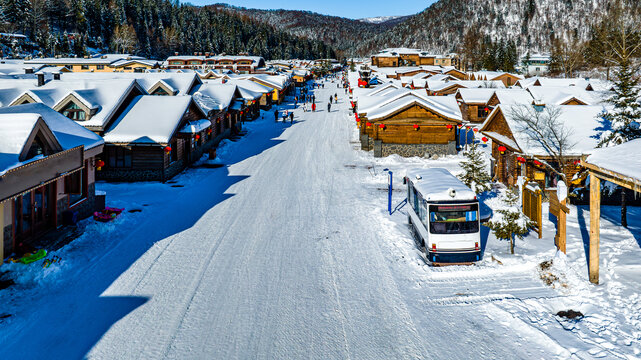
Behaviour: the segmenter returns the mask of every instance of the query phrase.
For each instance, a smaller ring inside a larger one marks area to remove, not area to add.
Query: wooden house
[[[468,73],[468,80],[485,81],[501,81],[505,87],[510,87],[514,85],[518,82],[524,79],[522,76],[505,72],[485,71],[476,72]]]
[[[160,68],[160,62],[155,60],[150,60],[142,57],[126,54],[104,54],[91,57],[77,58],[65,58],[61,57],[49,58],[36,58],[25,61],[25,65],[44,65],[52,67],[64,67],[74,72],[90,72],[94,73],[105,72],[144,72],[150,69],[156,69]]]
[[[518,176],[526,176],[529,180],[538,181],[542,189],[556,186],[559,176],[553,169],[558,166],[557,161],[539,142],[525,131],[523,126],[515,118],[515,112],[524,111],[544,111],[545,105],[513,104],[511,105],[499,105],[494,109],[480,129],[482,134],[492,140],[492,176],[498,181],[508,185],[515,185]],[[599,120],[603,110],[603,106],[557,106],[560,111],[559,120],[566,126],[570,136],[570,142],[575,145],[565,151],[564,161],[565,175],[567,179],[571,179],[578,170],[576,166],[583,156],[590,153],[599,144],[595,136],[600,125]]]
[[[36,243],[43,233],[54,230],[65,223],[90,216],[95,209],[95,172],[101,165],[95,157],[102,152],[104,142],[101,137],[84,128],[43,104],[39,103],[0,108],[0,185],[0,227],[1,231],[0,260],[16,252],[18,257],[27,249],[18,244],[29,244],[41,247],[49,244]]]
[[[384,157],[394,153],[403,156],[426,156],[450,154],[457,154],[457,137],[456,127],[463,122],[459,110],[453,97],[435,97],[419,96],[411,94],[400,96],[391,101],[381,101],[380,105],[358,114],[362,149],[374,149],[374,157]]]
[[[192,96],[180,96],[164,97],[147,95],[136,97],[104,134],[105,150],[101,158],[105,164],[104,170],[99,173],[99,179],[115,181],[166,181],[181,171],[190,164],[199,159],[201,155],[211,147],[213,143],[211,124],[203,110],[194,102]]]
[[[458,90],[455,96],[461,110],[462,116],[464,121],[472,123],[483,123],[487,118],[490,113],[492,108],[489,104],[490,100],[495,93],[495,89],[479,88],[473,88],[471,89],[463,88]]]

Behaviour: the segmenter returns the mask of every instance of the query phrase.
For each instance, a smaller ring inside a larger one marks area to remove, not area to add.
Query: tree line
[[[28,36],[44,56],[61,55],[86,55],[91,47],[101,51],[128,52],[152,58],[164,58],[175,53],[190,54],[197,52],[223,53],[230,54],[246,53],[272,59],[303,58],[307,59],[336,57],[334,50],[323,42],[290,35],[273,27],[244,16],[212,7],[198,7],[168,0],[0,0],[0,30],[7,32],[17,32]]]

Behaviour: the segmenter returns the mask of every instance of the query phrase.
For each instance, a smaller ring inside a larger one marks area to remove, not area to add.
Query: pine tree
[[[461,168],[465,171],[464,174],[459,177],[462,182],[469,187],[476,193],[479,194],[483,192],[491,190],[492,187],[490,174],[486,171],[487,165],[482,153],[476,144],[472,144],[468,151],[464,152],[465,159],[460,164]]]
[[[514,247],[514,243],[515,237],[522,239],[527,232],[531,222],[523,213],[519,205],[519,197],[515,190],[508,190],[501,195],[501,208],[494,211],[494,215],[487,225],[494,233],[497,239],[510,241],[510,250],[511,254],[515,254]]]
[[[616,78],[614,94],[607,100],[615,107],[604,114],[604,118],[610,126],[611,130],[606,130],[601,134],[599,146],[604,147],[613,146],[641,137],[641,130],[638,123],[641,122],[641,105],[637,100],[640,96],[639,79],[629,61],[624,61],[615,73]]]

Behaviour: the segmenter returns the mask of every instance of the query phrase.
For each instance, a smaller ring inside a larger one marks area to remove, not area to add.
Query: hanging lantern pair
[[[508,149],[504,146],[500,146],[499,145],[498,150],[501,154],[504,154],[507,150]]]

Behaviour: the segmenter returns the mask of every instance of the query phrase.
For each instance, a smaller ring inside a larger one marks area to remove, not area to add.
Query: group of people
[[[317,108],[315,94],[310,93],[310,88],[307,86],[305,86],[300,89],[300,95],[294,96],[295,108],[298,108],[299,101],[302,102],[302,107],[304,112],[310,111],[315,112]],[[282,116],[283,122],[286,122],[288,117],[290,121],[293,124],[294,115],[293,110],[287,110],[287,109],[283,111]],[[327,105],[327,111],[331,113],[331,108],[333,103],[338,104],[338,94],[336,93],[332,96],[330,96],[329,101]],[[311,86],[313,89],[320,88],[324,88],[324,83],[312,83]],[[275,109],[274,114],[276,123],[279,118],[279,111]]]

